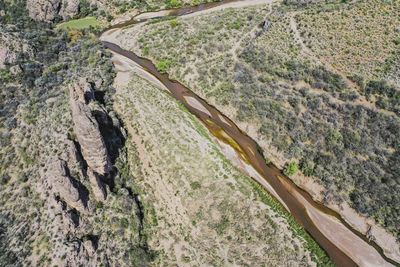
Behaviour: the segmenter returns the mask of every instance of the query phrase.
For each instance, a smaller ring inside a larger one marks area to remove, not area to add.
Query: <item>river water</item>
[[[253,178],[278,200],[307,231],[328,254],[337,266],[399,266],[399,264],[385,256],[381,248],[375,243],[369,240],[362,234],[355,230],[334,211],[313,200],[309,194],[295,184],[287,177],[272,163],[267,164],[263,156],[262,150],[255,141],[237,127],[234,122],[182,84],[177,81],[169,79],[168,75],[159,72],[151,61],[138,56],[134,53],[123,49],[117,44],[107,41],[107,33],[154,18],[173,15],[180,16],[237,3],[230,0],[229,1],[207,4],[191,8],[186,8],[140,14],[131,20],[110,27],[102,36],[104,46],[115,53],[130,59],[156,78],[169,90],[172,96],[180,102],[205,125],[210,132],[224,149],[225,155],[244,172]],[[235,154],[227,152],[227,147]],[[242,5],[246,1],[241,1]]]

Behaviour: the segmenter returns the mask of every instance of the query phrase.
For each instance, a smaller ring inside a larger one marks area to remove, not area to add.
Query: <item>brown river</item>
[[[367,239],[363,234],[355,230],[336,212],[313,200],[310,194],[300,188],[284,175],[281,170],[271,163],[267,164],[263,156],[262,150],[256,142],[236,126],[234,122],[182,84],[169,78],[167,74],[163,74],[158,71],[153,63],[149,60],[138,56],[133,52],[125,50],[115,43],[113,38],[108,38],[110,33],[121,30],[122,28],[144,22],[150,19],[168,16],[180,16],[208,10],[221,8],[225,6],[238,7],[257,4],[268,3],[264,0],[246,1],[228,1],[206,4],[193,7],[154,12],[142,13],[132,19],[122,22],[109,28],[101,37],[104,46],[113,52],[134,62],[162,83],[169,91],[172,96],[180,102],[205,125],[214,138],[218,142],[226,156],[240,169],[255,180],[280,202],[292,215],[299,224],[303,226],[306,230],[327,253],[337,266],[400,266],[397,262],[387,257],[376,243]]]

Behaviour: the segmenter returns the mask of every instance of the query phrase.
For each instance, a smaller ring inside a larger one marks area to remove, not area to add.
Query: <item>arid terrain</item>
[[[400,1],[342,1],[252,0],[223,2],[174,0],[119,1],[93,0],[0,0],[0,146],[0,266],[358,266],[400,266],[400,260],[400,140]]]

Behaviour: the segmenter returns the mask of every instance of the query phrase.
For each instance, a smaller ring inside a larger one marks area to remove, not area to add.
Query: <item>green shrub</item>
[[[201,184],[200,183],[196,181],[197,182],[192,182],[190,185],[191,189],[194,190],[201,188]]]
[[[303,174],[307,176],[312,176],[314,173],[315,164],[311,161],[307,160],[302,160],[302,162],[300,164],[300,169]]]
[[[163,59],[165,60],[160,60],[160,61],[156,63],[156,67],[158,71],[162,73],[166,73],[168,69],[172,66],[172,61],[168,59]]]
[[[175,19],[171,19],[173,20],[169,20],[171,21],[169,22],[171,27],[174,28],[178,26],[179,24],[179,22]]]
[[[284,174],[287,176],[291,176],[295,174],[295,172],[296,174],[299,168],[297,163],[293,161],[289,162],[285,167],[284,170]]]
[[[166,7],[169,8],[176,8],[181,6],[181,2],[178,0],[166,0]]]
[[[2,83],[7,83],[11,81],[12,79],[12,75],[9,71],[8,69],[0,69],[0,81],[4,82]]]

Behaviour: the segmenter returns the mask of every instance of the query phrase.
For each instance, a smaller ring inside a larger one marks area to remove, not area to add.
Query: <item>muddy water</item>
[[[155,19],[159,18],[168,17],[183,16],[199,12],[212,9],[223,6],[226,7],[229,5],[234,5],[238,3],[248,2],[252,2],[251,5],[258,4],[265,2],[269,2],[269,0],[253,0],[249,1],[227,0],[222,1],[206,3],[195,6],[185,7],[173,9],[163,10],[152,12],[146,12],[135,16],[127,21],[121,22],[112,26],[107,29],[108,30],[125,27],[136,23],[143,22],[150,19]]]
[[[170,91],[171,95],[179,101],[206,126],[213,136],[217,138],[219,142],[231,147],[235,151],[242,170],[251,176],[280,201],[283,205],[293,216],[299,224],[303,226],[327,253],[338,266],[390,266],[399,264],[386,257],[380,247],[375,243],[370,241],[362,234],[356,231],[341,218],[339,214],[319,203],[314,201],[308,193],[297,186],[276,167],[272,164],[266,164],[262,151],[256,142],[239,129],[231,120],[179,82],[169,79],[167,74],[159,73],[153,63],[149,60],[138,56],[134,53],[123,49],[114,43],[103,41],[104,47],[135,62],[156,78]],[[203,5],[193,8],[187,8],[170,11],[155,12],[151,15],[140,15],[131,20],[112,27],[113,30],[140,22],[147,19],[171,15],[184,15],[219,6],[227,2],[221,2],[214,4]],[[235,1],[227,1],[229,5]]]

